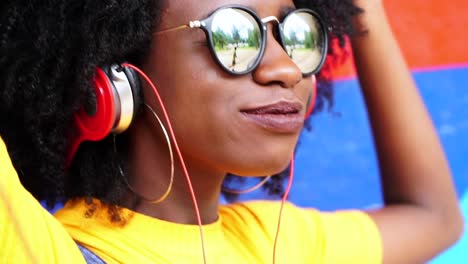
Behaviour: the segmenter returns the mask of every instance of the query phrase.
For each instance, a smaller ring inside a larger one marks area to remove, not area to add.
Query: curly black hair
[[[56,202],[76,197],[95,197],[110,205],[117,207],[122,204],[126,186],[119,174],[119,168],[125,168],[125,155],[115,153],[112,135],[99,142],[89,142],[81,145],[69,170],[65,168],[65,157],[73,114],[82,106],[88,107],[94,104],[92,81],[97,66],[126,61],[140,66],[150,46],[152,32],[158,25],[163,1],[151,0],[89,0],[75,1],[53,0],[48,1],[32,0],[13,0],[0,3],[0,93],[0,134],[7,145],[15,168],[24,187],[38,199],[46,201],[52,207]],[[330,28],[331,37],[338,40],[342,47],[346,36],[353,33],[351,18],[361,11],[349,0],[296,0],[296,7],[308,7],[318,12]],[[322,73],[319,77],[318,109],[331,102],[333,93],[331,84]],[[282,193],[283,175],[265,185],[271,193]],[[117,144],[121,154],[126,152],[126,136],[119,136]]]

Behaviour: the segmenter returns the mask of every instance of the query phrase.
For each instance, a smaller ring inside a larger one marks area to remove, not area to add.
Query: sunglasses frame
[[[314,11],[310,9],[304,8],[297,9],[292,11],[285,16],[280,23],[276,17],[271,16],[261,19],[256,13],[256,12],[248,7],[241,5],[227,5],[218,8],[212,12],[209,16],[202,20],[190,21],[189,24],[156,32],[155,34],[159,34],[184,28],[199,28],[204,31],[207,39],[210,52],[217,64],[225,71],[233,75],[245,75],[255,70],[261,62],[265,52],[267,40],[267,24],[275,20],[278,24],[277,30],[279,31],[278,37],[282,47],[287,53],[283,35],[284,29],[284,23],[290,15],[303,12],[311,14],[314,19],[318,22],[321,32],[323,33],[321,46],[323,49],[323,54],[319,63],[315,69],[309,72],[303,73],[303,76],[309,76],[320,71],[326,59],[328,50],[328,34],[324,23],[320,16]],[[261,40],[259,53],[251,67],[244,71],[236,72],[229,69],[223,64],[216,53],[213,40],[213,34],[211,27],[213,20],[217,13],[226,9],[237,9],[245,12],[252,16],[252,17],[257,23],[259,27]]]

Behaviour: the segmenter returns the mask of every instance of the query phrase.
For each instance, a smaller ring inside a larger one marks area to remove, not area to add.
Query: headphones
[[[112,133],[123,133],[129,126],[135,117],[141,101],[141,90],[138,76],[133,69],[116,64],[100,68],[97,67],[93,81],[96,104],[95,108],[91,115],[83,106],[74,116],[74,127],[66,160],[68,168],[80,144],[84,141],[98,141],[103,139]]]

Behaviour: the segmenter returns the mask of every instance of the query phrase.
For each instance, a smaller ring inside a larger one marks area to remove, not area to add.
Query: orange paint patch
[[[459,64],[466,64],[468,61],[468,0],[462,0],[438,1],[434,0],[384,0],[385,5],[389,19],[396,37],[400,44],[405,57],[411,68],[420,68]],[[354,69],[350,58],[343,65],[334,67],[333,76],[338,77],[354,76]]]

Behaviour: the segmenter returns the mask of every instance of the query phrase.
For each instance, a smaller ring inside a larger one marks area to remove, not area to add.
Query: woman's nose
[[[302,80],[303,76],[301,71],[298,67],[288,55],[279,42],[273,35],[271,30],[268,30],[267,37],[267,41],[263,57],[258,66],[253,72],[253,78],[257,83],[265,85],[278,84],[285,88],[292,88]]]

